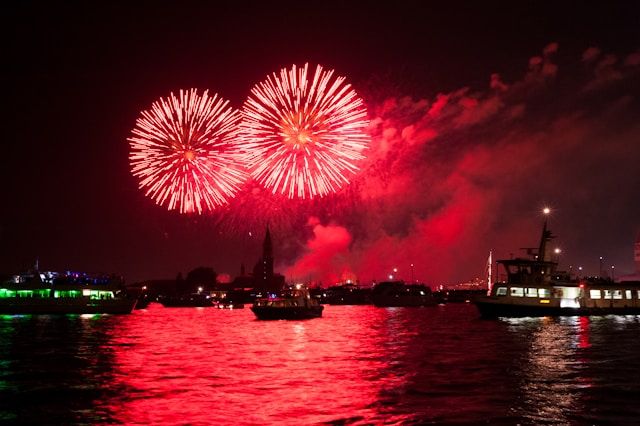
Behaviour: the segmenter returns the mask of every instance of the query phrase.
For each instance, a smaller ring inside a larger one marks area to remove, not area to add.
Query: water
[[[231,311],[208,308],[166,308],[153,304],[148,309],[125,316],[0,316],[0,422],[51,424],[403,424],[637,424],[640,414],[640,316],[574,317],[507,320],[480,320],[474,306],[462,304],[425,308],[376,308],[372,306],[326,306],[323,318],[306,321],[256,321],[249,309]]]

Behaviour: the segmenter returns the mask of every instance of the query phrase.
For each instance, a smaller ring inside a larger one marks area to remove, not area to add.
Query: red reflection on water
[[[146,312],[136,312],[114,339],[116,366],[116,389],[127,389],[105,403],[115,419],[123,423],[180,424],[244,423],[248,424],[319,423],[344,418],[371,418],[375,411],[372,406],[385,382],[379,371],[385,371],[384,348],[374,330],[385,310],[342,310],[338,313],[345,317],[333,322],[325,318],[307,321],[256,321],[249,309],[228,311],[205,308],[168,309],[153,306]]]
[[[581,316],[579,319],[579,347],[583,349],[588,348],[591,346],[589,338],[590,328],[590,324],[589,317]]]

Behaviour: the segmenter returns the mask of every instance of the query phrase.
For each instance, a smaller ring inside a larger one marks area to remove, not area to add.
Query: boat
[[[147,309],[149,305],[153,300],[152,300],[150,295],[146,291],[142,291],[138,297],[137,300],[135,307],[136,310],[141,309]]]
[[[158,300],[163,306],[168,308],[173,307],[211,307],[215,306],[214,299],[210,295],[200,292],[195,293],[174,295],[170,296],[163,296],[158,298]]]
[[[215,306],[220,309],[244,309],[244,302],[246,299],[244,291],[236,289],[231,290],[220,292],[218,297],[215,297]]]
[[[216,302],[215,301],[215,306],[219,309],[244,309],[244,303],[240,302],[239,301],[235,302],[232,300],[220,300]]]
[[[387,281],[378,283],[374,286],[371,292],[371,299],[374,305],[378,307],[418,307],[435,306],[437,302],[432,293],[430,287],[423,284],[407,284],[403,281]]]
[[[505,317],[572,316],[620,314],[640,314],[640,281],[616,282],[609,278],[597,277],[574,277],[570,274],[558,270],[558,263],[550,258],[549,243],[554,237],[547,227],[547,221],[545,220],[538,249],[528,249],[531,258],[519,258],[497,261],[498,266],[504,271],[505,280],[494,282],[486,295],[476,297],[474,302],[483,318]]]
[[[438,301],[436,302],[444,304],[447,303],[470,303],[477,296],[486,295],[487,291],[486,288],[482,289],[455,289],[445,289],[434,292],[434,298]]]
[[[368,305],[372,304],[371,299],[371,288],[363,288],[350,282],[344,284],[332,286],[321,292],[321,297],[324,303],[334,305]]]
[[[0,284],[0,314],[126,314],[131,313],[137,303],[137,296],[126,292],[122,278],[114,276],[94,275],[77,272],[42,272],[36,271],[23,274],[14,275]]]
[[[153,301],[151,296],[146,285],[144,286],[139,286],[135,285],[133,286],[127,286],[127,293],[132,295],[136,297],[137,301],[135,306],[135,310],[147,309],[150,303]]]
[[[311,297],[308,288],[301,284],[287,287],[280,296],[257,299],[250,308],[259,320],[296,320],[317,318],[322,316],[322,312],[324,308],[317,300]]]

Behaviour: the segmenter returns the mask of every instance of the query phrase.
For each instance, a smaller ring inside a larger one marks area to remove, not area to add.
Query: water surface
[[[456,304],[427,308],[376,308],[372,306],[326,306],[323,318],[304,321],[256,321],[249,309],[228,311],[211,308],[167,308],[155,304],[126,316],[95,315],[67,316],[0,316],[0,420],[7,424],[19,422],[67,424],[415,424],[435,423],[542,424],[635,424],[640,416],[640,316],[575,317],[499,320],[481,320],[472,305]]]

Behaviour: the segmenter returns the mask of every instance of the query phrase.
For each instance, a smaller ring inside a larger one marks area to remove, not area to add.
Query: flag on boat
[[[488,294],[490,294],[493,282],[492,275],[492,251],[490,250],[487,262],[487,284]]]

